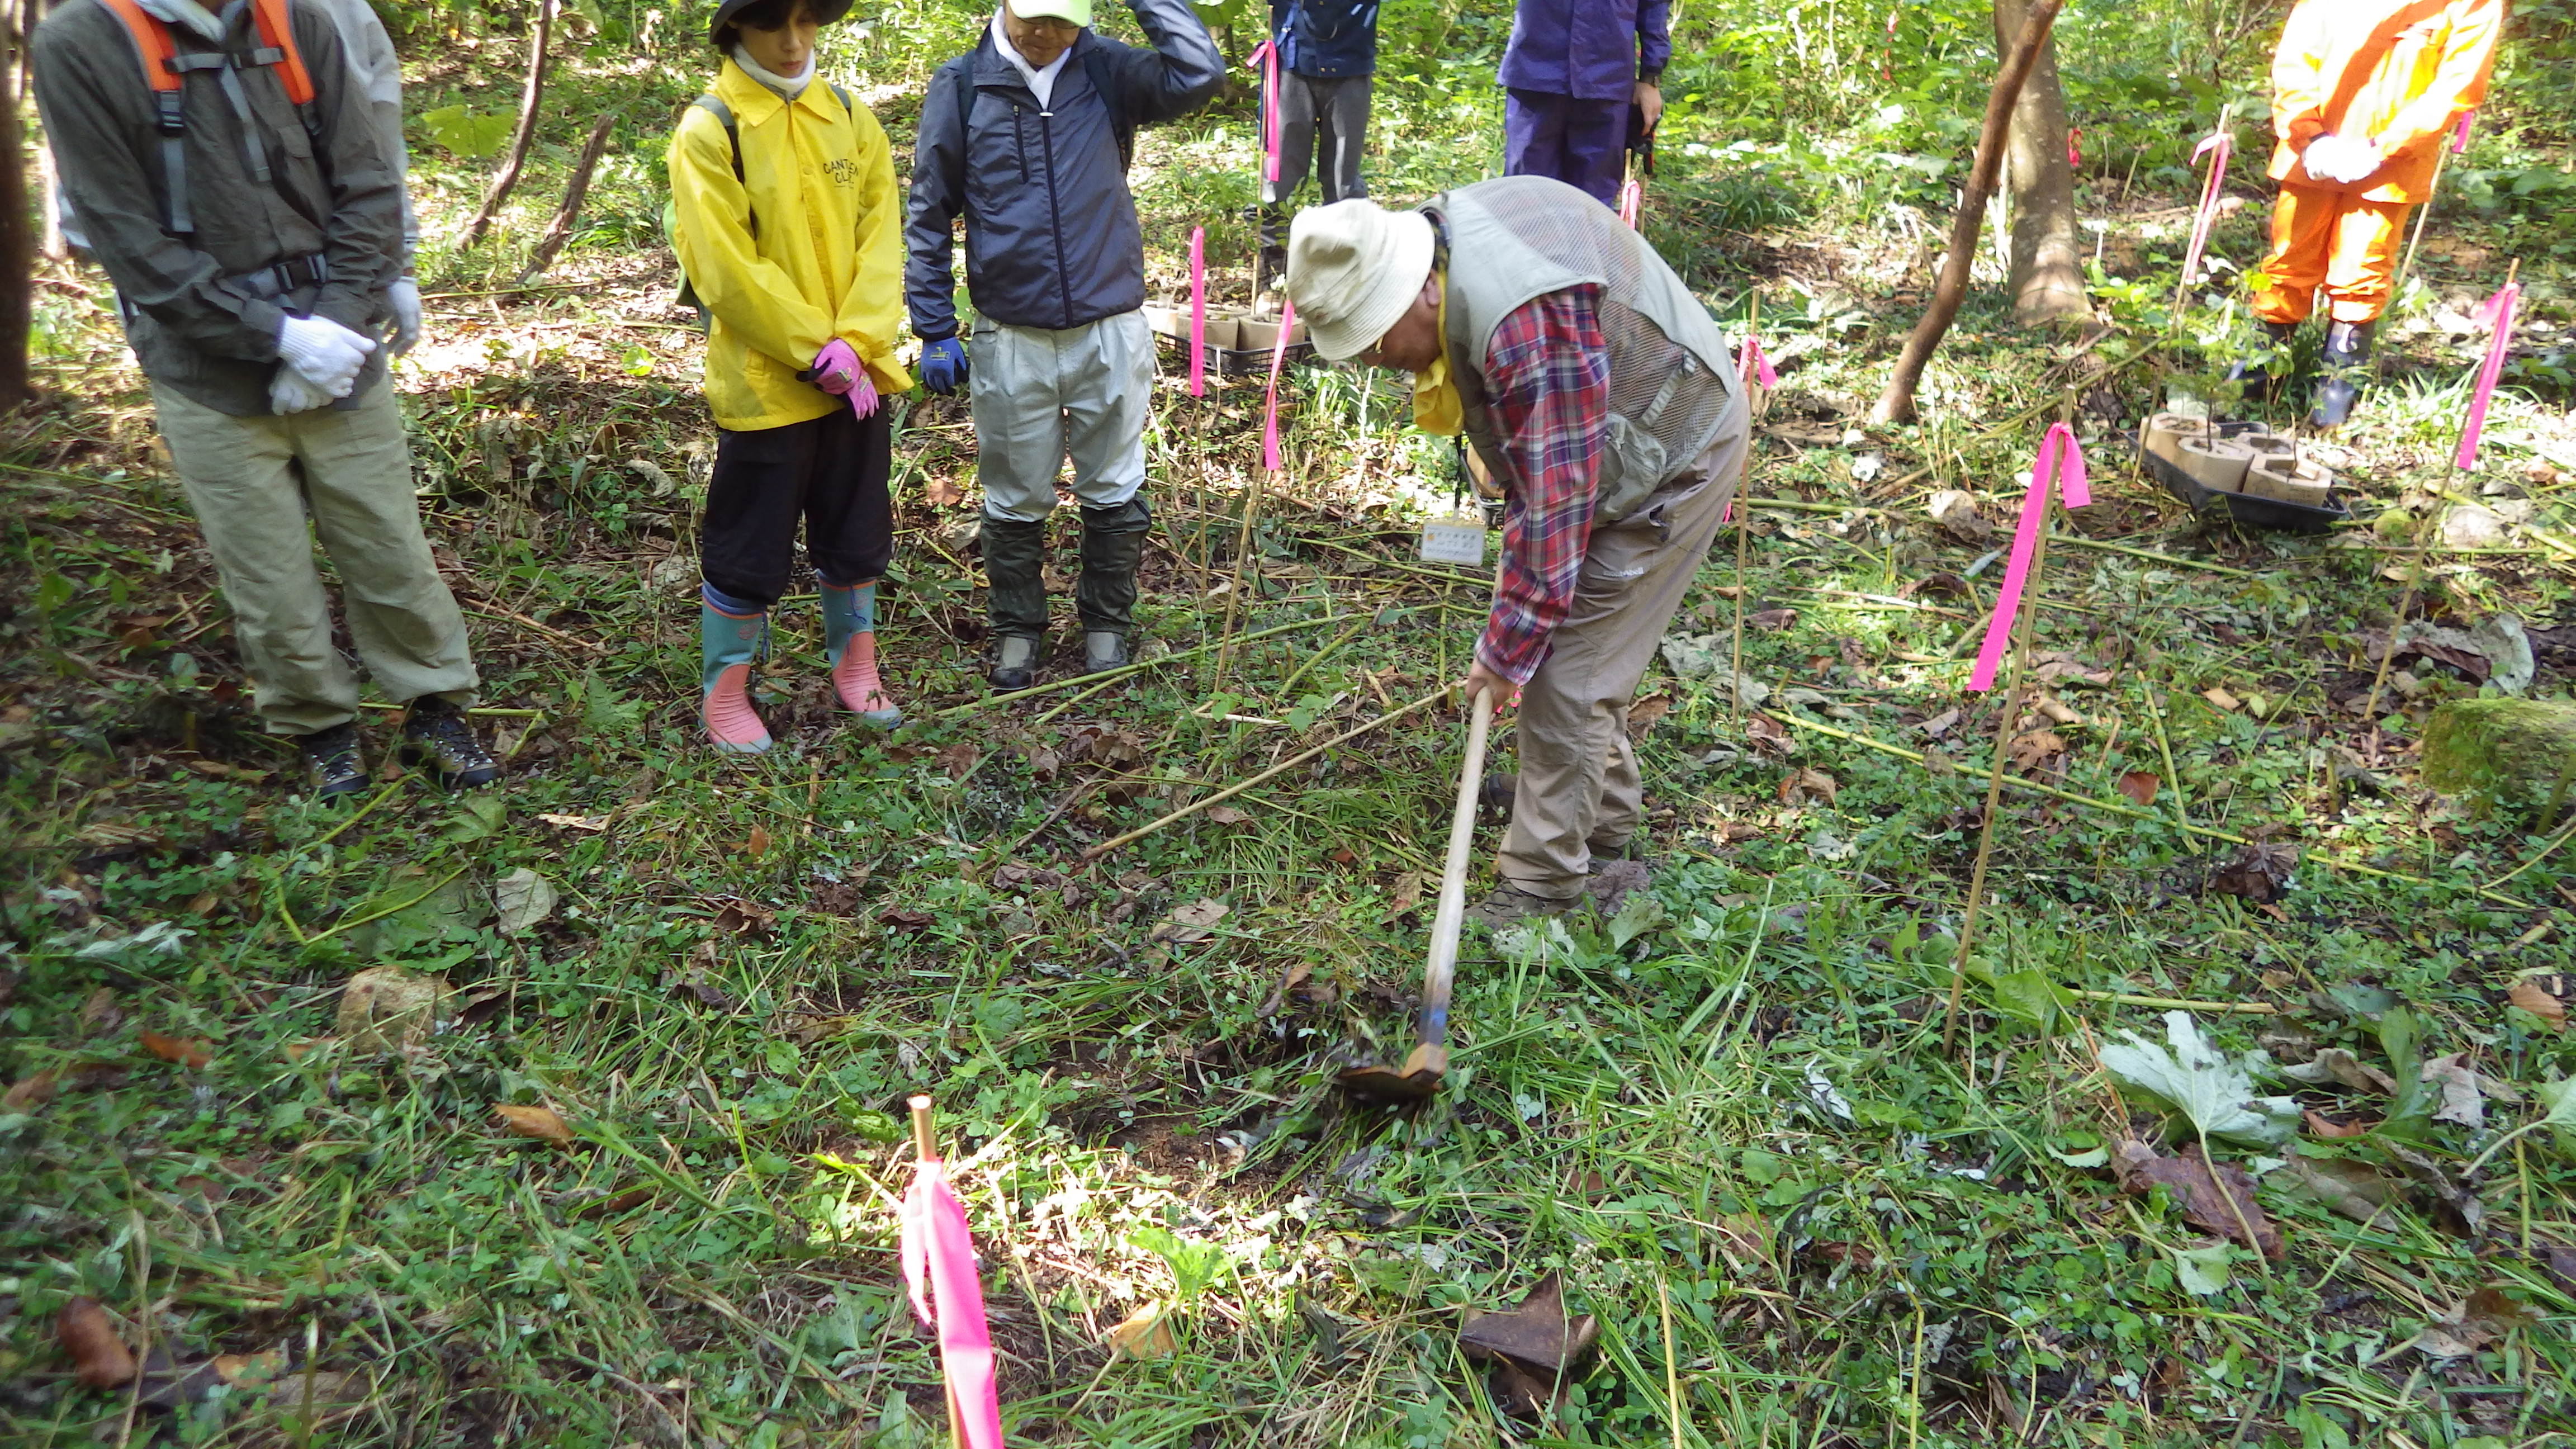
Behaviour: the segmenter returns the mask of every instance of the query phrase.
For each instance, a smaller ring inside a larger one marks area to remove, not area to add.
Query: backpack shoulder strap
[[[851,117],[855,118],[855,103],[851,95],[836,83],[825,82],[831,92]]]
[[[253,0],[253,16],[263,48],[252,57],[258,64],[278,66],[281,80],[289,101],[300,108],[310,105],[316,94],[314,84],[294,39],[288,0]]]
[[[733,171],[738,183],[745,179],[738,123],[728,103],[714,93],[705,93],[696,98],[691,105],[706,111],[717,118],[724,130],[728,140]]]
[[[1087,36],[1082,58],[1087,76],[1109,111],[1113,131],[1120,153],[1122,170],[1132,168],[1136,128],[1127,108],[1115,56],[1095,37]]]
[[[99,0],[103,7],[121,22],[135,47],[142,76],[153,97],[162,152],[167,203],[166,227],[175,236],[190,236],[194,232],[186,179],[182,78],[176,63],[176,50],[166,25],[142,10],[133,0]]]

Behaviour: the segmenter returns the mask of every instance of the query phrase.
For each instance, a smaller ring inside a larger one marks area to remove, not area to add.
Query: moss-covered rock
[[[2483,697],[2446,702],[2433,713],[2422,740],[2422,778],[2427,787],[2472,798],[2525,820],[2534,819],[2567,778],[2569,799],[2576,799],[2576,703]]]

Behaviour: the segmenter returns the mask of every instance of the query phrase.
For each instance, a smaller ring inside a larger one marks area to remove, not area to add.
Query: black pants
[[[817,419],[770,429],[743,431],[721,430],[707,498],[701,536],[702,575],[716,591],[742,603],[768,607],[787,591],[799,518],[805,522],[808,555],[819,578],[838,587],[869,583],[884,575],[892,554],[891,508],[887,488],[890,465],[890,423],[884,408],[862,421],[843,404]]]

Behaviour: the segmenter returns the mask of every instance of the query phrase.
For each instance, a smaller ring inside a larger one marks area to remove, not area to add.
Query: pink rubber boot
[[[765,614],[734,615],[702,601],[701,622],[702,662],[702,718],[712,746],[723,753],[758,754],[771,748],[772,739],[748,694],[751,670],[765,637]]]

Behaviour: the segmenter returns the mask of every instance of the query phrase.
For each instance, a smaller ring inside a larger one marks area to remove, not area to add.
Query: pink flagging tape
[[[1279,179],[1281,131],[1279,113],[1279,56],[1275,41],[1264,40],[1247,56],[1247,67],[1258,70],[1263,78],[1260,111],[1260,141],[1263,158],[1262,180],[1275,185]]]
[[[1756,336],[1747,333],[1739,349],[1739,390],[1749,390],[1750,383],[1757,378],[1765,389],[1777,388],[1778,376]],[[1736,501],[1731,497],[1721,516],[1721,523],[1730,522]]]
[[[2474,467],[2488,408],[2509,352],[2520,290],[2518,282],[2509,282],[2478,309],[2478,320],[2491,324],[2493,330],[2489,346],[2478,375],[2455,460],[2455,467],[2465,471]]]
[[[1193,397],[1205,394],[1205,356],[1206,302],[1204,248],[1204,226],[1193,228],[1190,246],[1190,316],[1188,390]]]
[[[2087,506],[2090,500],[2083,455],[2073,432],[2063,423],[2053,424],[2039,447],[1996,605],[1969,681],[1970,691],[1990,690],[2010,639],[2032,558],[2046,516],[2052,483],[2067,507]]]
[[[1295,323],[1293,301],[1283,301],[1265,400],[1263,436],[1263,468],[1275,474],[1281,467],[1279,448],[1278,395],[1285,355]]]
[[[968,1449],[1003,1449],[994,1361],[971,1238],[963,1207],[946,1181],[941,1161],[921,1160],[901,1212],[900,1261],[915,1311],[937,1334],[951,1409]]]
[[[2464,154],[2469,144],[2475,113],[2475,109],[2462,113],[2456,124],[2451,150],[2453,155]]]
[[[1623,184],[1618,211],[1623,222],[1633,229],[1639,228],[1642,208],[1643,182],[1632,178]]]
[[[2222,129],[2203,139],[2192,153],[2194,162],[2205,154],[2215,153],[2195,218],[2181,274],[2182,284],[2187,287],[2194,278],[2216,215],[2232,153],[2232,135]]]

